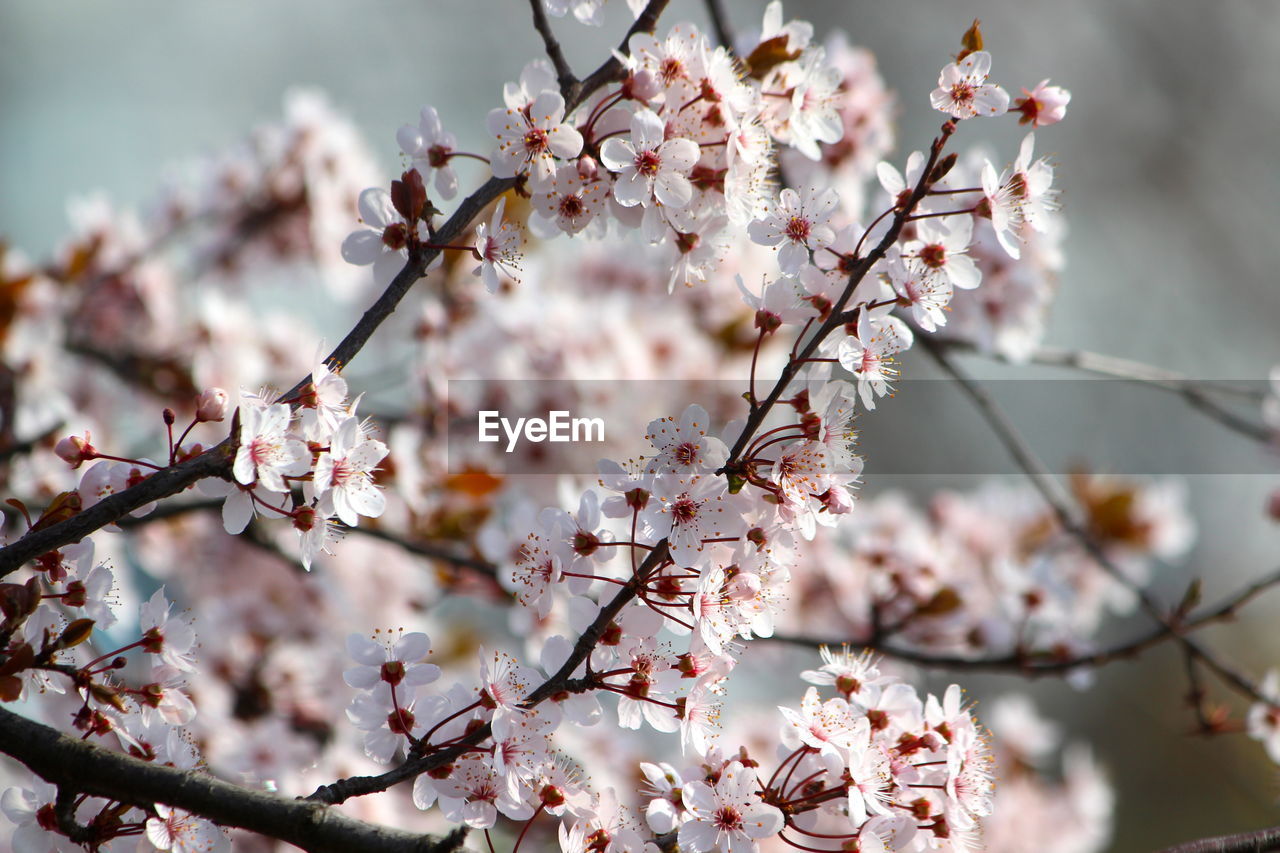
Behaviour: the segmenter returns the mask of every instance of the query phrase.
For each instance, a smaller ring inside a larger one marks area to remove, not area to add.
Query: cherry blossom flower
[[[801,677],[809,683],[821,686],[832,686],[847,697],[860,695],[866,685],[877,683],[881,678],[872,652],[864,650],[861,654],[854,654],[847,645],[843,647],[840,653],[832,652],[828,646],[821,646],[819,652],[824,664],[817,670],[806,670],[801,673]]]
[[[232,470],[237,482],[247,485],[257,482],[270,491],[286,493],[289,489],[283,477],[301,475],[310,471],[312,456],[304,443],[287,435],[293,415],[288,405],[283,403],[266,406],[258,406],[242,403],[239,410],[240,416],[239,442]]]
[[[867,717],[861,717],[854,726],[850,737],[847,772],[849,777],[848,806],[850,820],[856,827],[865,822],[871,814],[889,816],[890,791],[892,784],[890,760],[879,740],[873,743],[871,737],[871,726]]]
[[[799,78],[791,92],[790,110],[786,118],[788,142],[798,151],[811,160],[819,160],[823,155],[818,143],[836,143],[844,136],[845,128],[840,112],[842,75],[839,69],[827,64],[825,50],[818,47],[805,52],[800,64]]]
[[[887,265],[890,282],[898,296],[911,310],[913,321],[926,331],[933,332],[946,323],[946,309],[952,298],[952,282],[946,276],[931,272],[917,257],[903,257],[896,247],[891,247]]]
[[[699,157],[699,145],[691,139],[678,138],[666,139],[664,121],[650,109],[640,109],[631,117],[631,140],[615,137],[605,141],[601,148],[601,160],[610,171],[619,173],[614,185],[614,197],[623,207],[649,206],[655,201],[669,208],[684,208],[693,197],[693,188],[687,176]]]
[[[1048,85],[1049,79],[1044,79],[1031,90],[1023,89],[1023,96],[1014,103],[1012,109],[1021,113],[1019,124],[1030,124],[1034,127],[1046,126],[1059,122],[1064,118],[1067,106],[1071,98],[1071,93],[1060,87]]]
[[[782,325],[799,323],[813,316],[812,304],[806,299],[807,293],[800,278],[784,276],[763,287],[759,296],[749,291],[740,275],[735,279],[744,302],[755,311],[754,326],[769,334],[776,332]],[[806,271],[812,269],[816,273],[816,268],[806,267]]]
[[[784,717],[785,723],[782,733],[782,743],[791,749],[798,749],[802,744],[816,750],[831,752],[838,750],[848,750],[855,741],[854,720],[847,701],[836,697],[822,702],[816,687],[810,687],[803,698],[799,712],[785,706],[779,706],[779,710]],[[859,718],[859,722],[865,723],[865,718]]]
[[[358,199],[359,219],[365,227],[350,234],[341,245],[342,259],[357,266],[373,265],[375,281],[389,282],[399,270],[408,255],[408,244],[411,233],[418,239],[427,240],[425,222],[414,223],[411,230],[393,204],[390,193],[381,187],[371,187],[361,192]]]
[[[223,830],[201,817],[156,803],[155,808],[156,816],[147,818],[146,833],[147,839],[158,850],[169,850],[173,853],[218,853],[233,847]]]
[[[785,275],[794,276],[808,260],[810,252],[817,251],[830,244],[835,239],[835,232],[829,224],[830,217],[838,204],[838,197],[833,190],[806,187],[799,193],[789,188],[783,189],[776,204],[772,205],[767,216],[748,225],[748,233],[753,242],[761,245],[777,247],[779,267]]]
[[[682,801],[690,817],[680,826],[678,837],[679,846],[700,853],[731,853],[754,853],[758,848],[756,841],[778,834],[784,823],[783,815],[778,809],[762,802],[756,792],[758,784],[753,774],[737,762],[730,762],[722,771],[714,786],[701,781],[690,782],[682,788]]]
[[[717,269],[730,248],[732,240],[726,228],[728,221],[725,217],[705,215],[685,224],[680,224],[673,239],[668,243],[675,258],[668,281],[667,292],[672,293],[678,283],[689,287],[707,281],[710,274]]]
[[[697,404],[690,404],[682,414],[678,422],[672,417],[660,418],[649,423],[646,437],[659,453],[647,461],[647,472],[653,474],[672,472],[680,474],[711,473],[724,464],[728,456],[728,450],[723,441],[710,433],[710,417],[705,409]]]
[[[910,347],[913,341],[912,334],[905,324],[893,317],[884,317],[872,321],[864,311],[859,317],[856,336],[848,336],[839,343],[837,354],[841,365],[858,379],[858,390],[860,398],[867,409],[875,409],[875,396],[882,396],[890,390],[890,382],[898,376],[894,356]]]
[[[917,239],[907,242],[901,251],[902,255],[915,257],[931,273],[945,277],[955,287],[966,290],[976,288],[981,281],[981,274],[972,258],[967,254],[972,238],[973,219],[968,215],[924,220],[917,222]]]
[[[668,474],[656,484],[655,495],[657,499],[646,513],[646,518],[658,535],[667,537],[671,556],[682,566],[696,566],[702,562],[705,545],[703,540],[737,536],[742,526],[741,519],[728,502],[727,488],[722,478],[708,475],[695,475],[685,480]]]
[[[161,586],[140,609],[139,628],[142,635],[141,643],[144,650],[151,654],[158,654],[164,663],[182,672],[192,672],[196,669],[191,652],[195,643],[195,634],[189,622],[171,615],[171,605],[165,595],[165,590]]]
[[[496,823],[499,809],[506,815],[515,820],[529,819],[535,809],[507,793],[505,784],[488,764],[480,760],[464,759],[455,763],[453,769],[445,779],[431,780],[438,796],[441,810],[447,820],[477,829],[488,829]]]
[[[313,485],[323,506],[330,506],[341,521],[351,527],[358,526],[360,515],[373,518],[381,515],[386,505],[385,497],[374,484],[372,475],[377,465],[389,452],[384,443],[366,436],[357,417],[348,417],[333,435],[329,450],[321,453],[316,460]]]
[[[344,670],[343,679],[350,686],[361,690],[371,689],[382,682],[398,687],[403,684],[407,691],[432,683],[440,677],[439,666],[422,662],[430,652],[430,639],[425,633],[412,632],[403,635],[391,644],[354,633],[348,636],[346,643],[348,653],[356,662],[358,666]]]
[[[28,782],[32,787],[8,787],[0,798],[0,810],[9,821],[16,825],[10,840],[14,853],[75,853],[83,848],[56,833],[56,819],[53,810],[58,791],[56,787],[37,776],[32,776]]]
[[[930,99],[934,108],[957,119],[965,119],[977,116],[997,116],[1007,112],[1009,104],[1009,96],[1001,87],[986,82],[991,66],[991,55],[985,51],[974,51],[959,62],[949,64],[942,69],[939,77],[938,88],[931,93]]]
[[[572,235],[578,234],[595,220],[603,211],[608,192],[608,182],[596,180],[589,183],[584,180],[576,166],[566,165],[559,168],[541,191],[535,192],[532,199],[536,218],[531,223],[531,231],[536,223],[546,223],[552,226],[540,225],[535,233],[541,232],[547,235],[558,231]]]
[[[557,157],[566,160],[577,157],[583,146],[583,137],[572,125],[563,122],[566,102],[558,92],[543,91],[525,108],[493,109],[488,116],[489,131],[497,137],[499,144],[490,157],[493,174],[500,178],[509,178],[528,173],[533,190],[540,191],[555,173]]]
[[[1269,758],[1275,763],[1280,764],[1280,674],[1275,670],[1268,670],[1260,685],[1260,693],[1270,701],[1266,702],[1257,702],[1250,706],[1246,716],[1245,727],[1249,737],[1262,742]]]
[[[196,707],[185,692],[185,673],[171,666],[161,664],[154,667],[151,675],[152,681],[142,688],[141,711],[144,721],[148,720],[154,710],[168,724],[174,726],[185,726],[196,716]]]
[[[83,608],[86,617],[94,620],[96,628],[101,630],[109,628],[118,621],[110,598],[115,585],[113,573],[106,564],[93,565],[90,557],[89,566],[82,565],[80,574],[66,584],[63,602],[66,606]]]
[[[1034,134],[1029,133],[1021,143],[1019,155],[1012,166],[997,177],[994,167],[989,162],[984,165],[981,177],[986,209],[1000,245],[1014,259],[1021,258],[1020,244],[1024,223],[1043,233],[1050,227],[1049,214],[1057,207],[1052,187],[1053,169],[1044,158],[1031,162],[1034,145]]]
[[[144,465],[123,461],[101,460],[88,467],[82,476],[77,490],[80,495],[83,509],[87,509],[106,498],[141,482],[156,469]],[[156,506],[156,502],[150,502],[129,513],[134,517],[141,517],[150,513]],[[144,459],[139,461],[145,463],[152,461]]]
[[[490,222],[480,224],[476,230],[475,250],[482,262],[474,271],[474,275],[481,277],[489,293],[496,293],[500,285],[499,272],[518,282],[520,254],[522,240],[518,227],[503,220],[506,198],[498,201]]]
[[[404,125],[397,131],[396,138],[402,152],[411,158],[414,166],[422,175],[424,182],[430,180],[434,171],[434,182],[436,190],[444,200],[451,200],[457,195],[458,181],[455,171],[449,164],[451,156],[457,144],[456,135],[444,131],[441,121],[434,107],[427,105],[421,108],[418,126]]]
[[[480,701],[482,705],[492,711],[495,723],[505,717],[522,715],[525,711],[519,706],[533,685],[539,682],[538,673],[531,668],[519,664],[510,656],[501,652],[488,653],[483,647],[479,648],[481,689]]]
[[[388,764],[398,749],[404,746],[406,737],[421,737],[426,731],[414,713],[416,703],[415,688],[410,686],[400,689],[388,682],[379,680],[371,690],[358,692],[347,708],[347,717],[354,726],[364,732],[364,753],[378,764]]]

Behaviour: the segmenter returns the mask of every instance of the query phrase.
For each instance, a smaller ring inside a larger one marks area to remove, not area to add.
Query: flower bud
[[[1268,511],[1271,518],[1276,521],[1280,521],[1280,490],[1276,490],[1271,495],[1268,502]]]
[[[90,436],[87,431],[84,437],[76,436],[69,436],[60,440],[55,447],[55,454],[69,464],[74,469],[79,467],[83,462],[96,458],[97,452],[90,442]]]
[[[197,422],[218,422],[225,419],[229,405],[227,392],[221,388],[213,387],[202,392],[197,399],[197,405],[196,418]]]
[[[848,490],[841,486],[833,486],[819,497],[825,510],[835,515],[846,514],[852,510],[854,504],[853,497]]]
[[[585,154],[577,159],[577,171],[579,176],[583,181],[588,183],[593,182],[598,178],[599,170],[598,162],[593,158]]]

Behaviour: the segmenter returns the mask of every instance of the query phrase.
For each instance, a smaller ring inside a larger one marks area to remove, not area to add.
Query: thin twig
[[[658,568],[669,561],[667,540],[663,539],[646,556],[631,578],[599,612],[596,618],[578,638],[571,653],[560,669],[527,695],[521,706],[528,709],[563,691],[573,679],[573,673],[588,659],[609,626],[629,603],[636,598],[642,586]],[[438,767],[444,766],[472,749],[492,735],[491,725],[486,723],[454,742],[451,746],[412,758],[393,770],[375,777],[349,777],[319,788],[306,799],[327,804],[339,804],[353,797],[380,792]]]
[[[533,18],[534,27],[542,38],[547,55],[555,68],[562,96],[568,101],[579,82],[570,67],[560,44],[554,34],[546,15],[542,0],[530,0]]]
[[[718,40],[728,51],[734,51],[734,38],[722,0],[703,0]]]
[[[1203,839],[1179,844],[1163,849],[1158,853],[1260,853],[1280,850],[1280,826],[1249,832]]]
[[[1276,434],[1265,426],[1242,417],[1213,398],[1212,392],[1235,397],[1259,406],[1267,395],[1264,391],[1232,383],[1192,379],[1183,375],[1144,363],[1088,351],[1042,347],[1030,355],[1030,363],[1048,366],[1068,368],[1159,389],[1181,397],[1193,408],[1224,426],[1255,441],[1269,445],[1276,441]],[[1000,354],[984,352],[966,343],[948,341],[943,344],[948,350],[983,356],[1014,365],[1020,364]]]
[[[1120,660],[1129,659],[1176,636],[1169,626],[1160,623],[1141,636],[1099,651],[1066,657],[1040,652],[1018,652],[986,657],[938,653],[875,641],[868,642],[835,638],[825,639],[777,632],[770,640],[810,648],[836,647],[844,643],[869,649],[882,655],[923,667],[962,671],[1003,671],[1032,677],[1064,675],[1083,668],[1099,667]],[[1179,629],[1184,633],[1194,631],[1211,624],[1233,618],[1243,606],[1265,590],[1280,584],[1280,568],[1238,590],[1218,604],[1182,622]]]
[[[1053,512],[1060,526],[1078,542],[1100,568],[1136,595],[1142,608],[1154,621],[1168,629],[1177,641],[1185,647],[1226,683],[1256,701],[1269,702],[1252,681],[1236,670],[1221,661],[1195,638],[1183,634],[1180,627],[1172,624],[1162,608],[1145,588],[1136,583],[1121,570],[1072,512],[1069,499],[1058,494],[1059,484],[1025,441],[1011,421],[986,390],[956,366],[942,346],[927,336],[919,336],[917,340],[923,348],[962,388],[1016,462],[1040,493]]]

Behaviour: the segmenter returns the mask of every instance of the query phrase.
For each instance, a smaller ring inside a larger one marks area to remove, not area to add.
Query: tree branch
[[[1257,853],[1280,850],[1280,827],[1271,827],[1265,829],[1249,832],[1203,839],[1179,844],[1164,849],[1158,853]]]
[[[1258,390],[1237,385],[1209,384],[1147,364],[1093,352],[1043,347],[1031,354],[1030,361],[1035,364],[1068,368],[1160,389],[1183,398],[1191,407],[1228,428],[1253,440],[1269,445],[1275,441],[1274,433],[1262,425],[1246,419],[1216,401],[1208,392],[1213,391],[1237,397],[1257,405],[1261,404],[1266,394]],[[966,343],[947,341],[942,344],[946,349],[987,357],[1010,364],[1020,364],[999,354],[985,353]]]
[[[663,539],[649,552],[632,577],[600,611],[595,619],[576,641],[572,652],[559,670],[527,695],[522,707],[531,708],[562,691],[573,678],[573,672],[587,660],[608,627],[621,612],[636,596],[649,575],[669,558],[667,539]],[[319,788],[306,799],[327,804],[339,804],[353,797],[382,791],[394,785],[451,762],[492,735],[491,725],[486,723],[448,747],[408,760],[393,770],[375,777],[350,777]]]
[[[205,817],[223,826],[243,828],[293,844],[312,853],[344,853],[354,850],[382,853],[448,853],[462,849],[462,837],[457,833],[439,838],[363,823],[317,803],[290,799],[238,786],[207,775],[136,759],[65,735],[0,707],[0,749],[26,765],[32,772],[62,789],[145,807],[158,802]]]
[[[567,102],[574,93],[579,82],[570,67],[560,44],[554,34],[546,15],[542,0],[530,0],[534,26],[543,41],[545,50],[556,71],[561,93]]]
[[[879,654],[919,666],[960,671],[1000,671],[1032,677],[1064,675],[1079,668],[1102,666],[1119,660],[1132,658],[1145,651],[1177,636],[1169,625],[1159,624],[1144,635],[1100,651],[1068,657],[1061,657],[1046,653],[1013,653],[982,658],[955,654],[943,654],[873,641],[863,642],[778,633],[768,640],[810,648],[824,646],[835,647],[845,643],[874,651]],[[1233,618],[1242,606],[1267,589],[1280,584],[1280,568],[1232,594],[1217,605],[1181,623],[1177,629],[1184,634],[1217,622]]]
[[[28,561],[64,545],[75,542],[146,504],[179,493],[197,481],[211,476],[228,477],[235,446],[234,438],[230,437],[198,457],[158,471],[139,484],[117,493],[71,518],[38,531],[29,532],[0,551],[0,578],[12,573]],[[326,364],[333,369],[342,369],[357,355],[379,327],[393,312],[415,282],[422,277],[440,249],[425,249],[414,254],[372,306],[326,359]],[[435,234],[436,244],[448,244],[459,238],[486,206],[516,184],[514,179],[492,178],[464,200],[449,219]],[[580,84],[573,98],[566,98],[566,115],[597,89],[620,76],[624,67],[616,56],[612,56]],[[651,32],[669,0],[651,0],[625,36],[619,51],[625,52],[628,40],[635,32]],[[308,375],[282,396],[286,398],[297,396],[313,377]]]
[[[953,363],[941,344],[927,336],[918,336],[923,348],[955,380],[970,398],[996,435],[1051,508],[1060,526],[1076,540],[1103,571],[1135,594],[1143,610],[1157,623],[1167,629],[1176,640],[1224,681],[1255,701],[1271,703],[1250,679],[1218,659],[1195,638],[1183,635],[1181,627],[1172,623],[1161,607],[1147,590],[1125,575],[1084,526],[1075,518],[1067,498],[1057,493],[1058,482],[1038,458],[1003,411],[986,391]]]
[[[705,7],[712,24],[718,40],[727,50],[734,53],[734,38],[722,0],[704,0]]]

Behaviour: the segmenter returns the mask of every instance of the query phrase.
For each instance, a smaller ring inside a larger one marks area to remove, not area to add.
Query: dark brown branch
[[[196,814],[225,826],[247,829],[294,845],[313,853],[345,853],[353,850],[392,853],[446,853],[462,849],[462,837],[456,833],[439,838],[363,823],[317,803],[290,799],[237,786],[208,775],[145,762],[65,735],[0,707],[0,749],[28,767],[32,772],[62,789],[145,807],[158,802]]]
[[[573,73],[547,18],[542,0],[530,0],[534,26],[543,41],[545,50],[556,71],[561,93],[566,101],[574,94],[579,81]]]
[[[1159,853],[1257,853],[1280,850],[1280,827],[1271,827],[1265,829],[1249,832],[1203,839],[1183,843],[1162,849]]]
[[[68,519],[26,534],[11,544],[0,549],[0,577],[13,573],[29,560],[68,544],[76,542],[146,504],[179,493],[201,479],[228,476],[234,447],[229,439],[197,457],[156,472],[140,483],[108,497]]]

